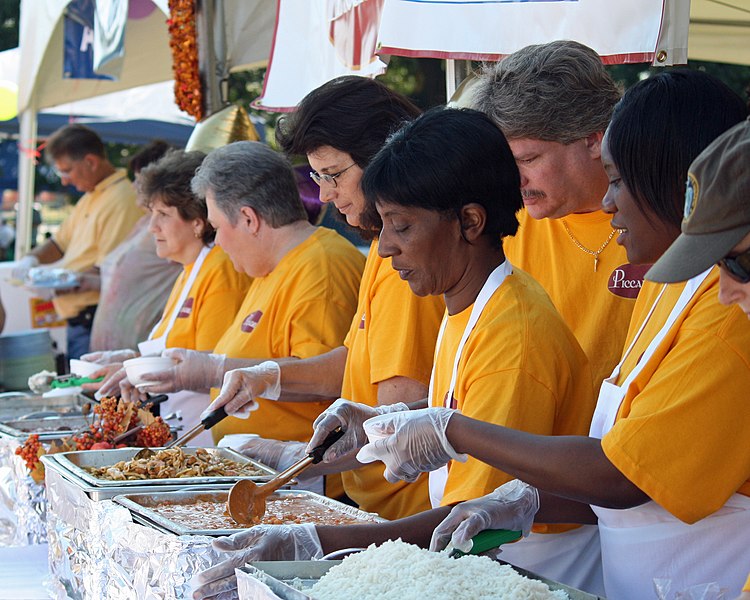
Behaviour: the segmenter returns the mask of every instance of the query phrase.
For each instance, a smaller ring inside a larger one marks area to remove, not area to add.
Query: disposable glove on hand
[[[285,441],[256,437],[250,439],[235,449],[244,455],[254,459],[277,470],[282,471],[301,459],[307,456],[306,447],[305,442]]]
[[[381,405],[374,407],[339,398],[316,418],[313,424],[314,432],[312,437],[307,446],[307,452],[311,452],[315,448],[320,445],[333,430],[340,426],[345,430],[345,434],[327,450],[323,457],[323,462],[330,463],[347,454],[364,446],[367,442],[367,436],[363,428],[364,421],[380,415],[409,410],[408,406],[402,402],[390,405]]]
[[[154,373],[147,373],[142,376],[144,380],[157,382],[148,386],[142,386],[142,391],[154,394],[166,393],[187,390],[202,392],[208,392],[211,387],[218,387],[222,379],[226,359],[225,355],[213,354],[181,348],[171,348],[162,352],[162,356],[172,358],[175,362],[174,366],[166,370]]]
[[[31,269],[37,267],[40,263],[39,259],[34,255],[28,254],[16,262],[16,266],[12,269],[11,274],[12,279],[14,279],[23,282]]]
[[[85,354],[80,357],[81,360],[102,365],[108,365],[114,363],[121,363],[126,360],[138,357],[139,355],[136,351],[129,349],[120,349],[120,350],[92,352]]]
[[[103,376],[104,380],[100,382],[86,383],[81,386],[84,390],[98,391],[101,398],[102,397],[120,394],[120,382],[126,378],[126,372],[121,363],[109,363],[87,376],[92,379],[97,379]]]
[[[259,525],[225,538],[217,538],[212,545],[217,551],[234,553],[229,559],[200,573],[195,577],[193,599],[207,598],[236,589],[237,585],[234,569],[251,561],[266,560],[306,560],[319,559],[324,555],[314,524],[294,524],[292,525]]]
[[[244,455],[254,459],[279,471],[283,471],[308,455],[306,448],[307,444],[303,442],[291,441],[283,441],[253,437],[235,449]],[[307,490],[322,494],[325,494],[325,481],[323,476],[316,471],[316,465],[312,465],[296,477],[298,482],[296,489]]]
[[[505,529],[523,532],[524,537],[528,536],[539,508],[539,497],[537,489],[519,480],[511,480],[488,495],[455,505],[449,514],[435,529],[431,539],[430,550],[437,551],[444,549],[450,543],[453,548],[466,552],[472,548],[472,537],[487,529]]]
[[[281,371],[279,365],[272,361],[266,361],[255,366],[237,369],[229,371],[223,376],[223,383],[219,394],[203,414],[203,416],[223,406],[228,415],[243,418],[248,418],[250,413],[260,407],[254,398],[260,397],[270,400],[277,400],[281,394]]]
[[[458,411],[446,408],[429,408],[412,411],[392,413],[372,418],[364,423],[364,429],[370,442],[358,452],[357,458],[362,464],[381,460],[386,466],[384,478],[393,484],[401,480],[414,482],[422,472],[432,471],[446,464],[451,460],[466,461],[468,456],[456,452],[447,439],[446,430],[450,418]]]

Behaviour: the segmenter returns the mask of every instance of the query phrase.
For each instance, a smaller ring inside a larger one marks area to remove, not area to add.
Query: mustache
[[[521,190],[522,198],[542,198],[547,196],[543,191],[539,190]]]

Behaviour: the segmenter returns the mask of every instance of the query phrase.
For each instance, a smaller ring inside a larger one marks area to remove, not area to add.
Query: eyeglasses
[[[322,181],[337,188],[337,183],[336,179],[349,169],[353,167],[357,163],[353,163],[337,173],[333,174],[321,174],[313,170],[309,172],[309,176],[320,186]]]
[[[744,284],[750,283],[750,248],[744,252],[736,256],[732,257],[728,256],[718,261],[718,265],[725,270],[728,275],[737,282]]]

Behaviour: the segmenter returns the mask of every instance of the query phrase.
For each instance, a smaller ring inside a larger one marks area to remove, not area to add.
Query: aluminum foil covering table
[[[46,543],[46,502],[45,485],[35,482],[30,476],[23,460],[14,451],[21,445],[18,440],[6,437],[0,437],[0,546],[23,546]]]
[[[175,600],[189,597],[190,581],[195,574],[225,559],[227,556],[212,549],[210,536],[178,536],[153,529],[133,522],[129,510],[109,500],[93,501],[83,490],[54,470],[47,468],[46,475],[48,506],[47,524],[50,568],[56,600],[103,599],[120,600],[144,599],[153,600]]]

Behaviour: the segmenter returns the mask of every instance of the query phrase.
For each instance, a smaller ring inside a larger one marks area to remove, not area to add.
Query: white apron
[[[456,351],[451,379],[448,392],[443,403],[445,407],[450,407],[451,401],[456,384],[458,367],[464,346],[487,304],[495,292],[501,285],[505,279],[512,271],[512,265],[506,260],[490,274],[474,302],[470,316]],[[429,491],[431,504],[434,509],[440,506],[444,493],[448,475],[448,466],[444,465],[438,469],[429,473]],[[436,343],[435,359],[438,356],[448,318],[447,313],[443,318]],[[433,366],[428,394],[428,406],[434,406],[435,368]]]
[[[603,592],[598,534],[596,525],[588,525],[560,534],[532,534],[519,543],[503,546],[502,559],[513,564],[575,587],[596,593]],[[464,346],[491,297],[512,271],[512,265],[507,260],[490,274],[475,302],[455,355],[451,380],[448,392],[444,400],[444,406],[449,407],[456,384],[458,367]],[[443,497],[448,475],[447,465],[429,473],[429,484],[430,498],[433,508],[439,507]],[[447,321],[447,315],[441,325],[436,345],[436,357],[439,350]],[[433,406],[434,388],[434,367],[429,389],[429,406]]]
[[[157,338],[153,337],[166,315],[154,326],[147,340],[138,344],[141,355],[159,355],[166,349],[166,340],[187,297],[202,267],[206,257],[213,245],[203,247],[192,268],[189,276],[182,288],[178,299],[174,306],[163,334]],[[200,415],[210,403],[210,395],[186,390],[168,394],[169,399],[162,403],[160,409],[162,416],[174,412],[182,418],[183,427],[191,428],[200,421]],[[214,445],[210,431],[203,431],[189,443],[193,446],[210,447]]]
[[[750,498],[736,493],[727,502],[722,509],[692,525],[683,522],[652,501],[625,511],[592,506],[599,519],[606,594],[609,600],[642,600],[656,597],[653,579],[668,579],[672,581],[670,596],[693,585],[718,581],[721,587],[730,587],[729,599],[738,595],[747,576],[747,548],[750,543]],[[602,384],[590,431],[591,437],[602,438],[613,426],[621,404],[630,385],[645,366],[709,273],[710,269],[688,281],[660,332],[653,339],[637,364],[621,386],[616,385],[620,370],[666,289],[665,285],[633,340],[609,378]]]

